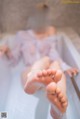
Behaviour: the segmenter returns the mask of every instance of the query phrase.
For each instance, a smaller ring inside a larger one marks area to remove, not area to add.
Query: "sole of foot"
[[[59,69],[58,71],[51,69],[47,69],[49,70],[36,71],[38,70],[30,72],[28,76],[28,79],[31,80],[33,81],[31,82],[36,82],[43,83],[45,85],[49,84],[51,82],[56,82],[60,81],[62,76],[62,73]]]
[[[65,92],[65,94],[61,91],[59,87],[57,87],[57,84],[53,82],[51,83],[46,87],[47,95],[48,98],[52,105],[54,105],[63,113],[65,113],[68,105],[68,102],[67,97]],[[52,110],[52,109],[51,108],[51,110]]]
[[[44,85],[44,86],[47,86],[49,83],[51,83],[51,82],[58,82],[59,80],[61,80],[61,77],[62,77],[62,72],[60,70],[59,71],[53,70],[53,69],[42,70],[42,71],[41,70],[34,70],[34,71],[32,71],[27,75],[24,76],[24,79],[26,79],[26,84],[25,84],[25,88],[24,88],[25,92],[28,92],[28,89],[31,90],[33,93],[34,91],[32,91],[33,89],[35,90],[37,86],[38,87],[38,86],[41,87],[41,84],[42,86]],[[30,87],[28,88],[28,87]],[[34,88],[35,87],[35,89]],[[31,89],[30,89],[31,88]],[[38,88],[37,89],[38,89]]]

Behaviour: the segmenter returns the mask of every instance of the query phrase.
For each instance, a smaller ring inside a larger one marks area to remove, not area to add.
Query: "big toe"
[[[58,70],[55,75],[54,77],[54,81],[57,82],[61,80],[62,76],[62,71],[60,70]]]
[[[56,90],[56,86],[57,88],[56,83],[53,82],[49,84],[46,88],[47,93],[50,94],[54,94]]]

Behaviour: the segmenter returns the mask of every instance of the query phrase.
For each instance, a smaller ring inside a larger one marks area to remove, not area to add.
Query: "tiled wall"
[[[27,19],[31,9],[33,9],[33,6],[37,3],[47,1],[45,0],[0,0],[0,31],[3,32],[12,32],[16,31],[20,29],[25,29],[27,26]],[[80,4],[64,4],[60,1],[62,0],[47,0],[49,5],[51,8],[52,9],[51,12],[53,16],[53,25],[58,26],[56,27],[70,26],[74,28],[79,31],[80,31],[79,29],[80,25]]]

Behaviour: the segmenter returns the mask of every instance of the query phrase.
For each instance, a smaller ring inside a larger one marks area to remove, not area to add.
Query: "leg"
[[[62,73],[62,77],[60,81],[56,83],[54,83],[54,82],[49,84],[46,89],[47,89],[47,94],[48,98],[50,101],[52,106],[51,107],[51,115],[53,116],[54,111],[53,106],[54,104],[63,114],[65,112],[68,104],[66,93],[66,79],[64,73]],[[56,60],[55,62],[51,64],[50,68],[58,70],[60,70],[60,67],[58,62]]]
[[[46,69],[49,67],[50,63],[49,58],[47,57],[45,57],[37,61],[33,64],[33,66],[26,70],[22,73],[22,81],[23,87],[25,85],[26,81],[27,75],[33,71],[39,70],[37,71],[41,70]],[[45,66],[45,64],[46,64],[46,65]]]
[[[48,57],[45,57],[41,59],[35,63],[32,67],[29,72],[27,71],[24,72],[22,76],[23,83],[24,87],[24,91],[29,94],[33,94],[34,93],[44,85],[46,85],[53,81],[51,77],[56,74],[56,71],[51,69],[52,70],[48,70],[48,68],[50,65],[50,61]]]

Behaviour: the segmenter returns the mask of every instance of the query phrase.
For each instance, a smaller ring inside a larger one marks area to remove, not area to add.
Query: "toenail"
[[[53,79],[51,80],[54,80],[54,76],[50,77]]]

